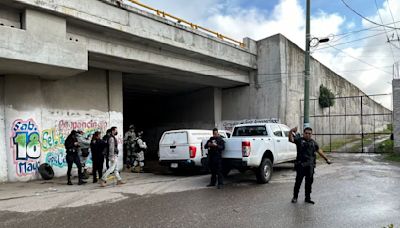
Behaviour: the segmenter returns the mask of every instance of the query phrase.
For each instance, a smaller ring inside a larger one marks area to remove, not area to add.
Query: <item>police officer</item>
[[[328,164],[332,164],[330,161],[319,147],[316,141],[311,138],[312,134],[312,130],[310,127],[306,127],[303,132],[303,137],[300,136],[300,134],[296,134],[297,130],[297,126],[289,131],[289,141],[296,144],[297,150],[297,155],[295,163],[296,175],[296,179],[294,187],[293,197],[291,202],[296,204],[298,195],[303,178],[305,178],[305,203],[315,204],[315,202],[311,200],[311,196],[313,179],[314,170],[316,163],[316,152],[322,157],[323,157]]]
[[[203,148],[208,149],[208,159],[209,167],[211,171],[211,179],[210,184],[206,187],[211,187],[216,185],[218,178],[218,183],[217,188],[219,189],[223,188],[223,184],[222,163],[222,152],[225,148],[225,143],[221,136],[219,135],[218,130],[219,129],[215,128],[213,130],[213,135],[207,142]]]
[[[66,159],[68,166],[67,174],[68,180],[67,184],[72,186],[71,177],[71,173],[73,162],[77,166],[78,170],[78,174],[79,180],[78,185],[85,184],[87,182],[83,181],[82,168],[80,160],[78,153],[79,145],[77,138],[77,132],[73,129],[66,139],[64,144],[66,149]]]

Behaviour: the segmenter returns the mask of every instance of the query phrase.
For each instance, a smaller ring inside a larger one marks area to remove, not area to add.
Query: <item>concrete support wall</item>
[[[257,72],[252,72],[250,79],[251,81],[249,86],[228,89],[224,89],[222,95],[222,105],[223,109],[222,114],[222,120],[258,119],[271,118],[283,118],[284,116],[281,103],[285,103],[282,96],[282,92],[281,63],[280,55],[281,51],[280,36],[275,36],[257,42],[258,52],[257,64],[258,68]]]
[[[325,137],[320,136],[316,139],[322,144],[326,144],[332,141],[341,140],[346,140],[356,136],[343,135],[346,134],[355,134],[379,132],[387,128],[391,121],[390,111],[370,98],[360,96],[367,96],[360,89],[316,60],[312,58],[310,64],[311,69],[310,73],[311,77],[310,84],[310,123],[314,130],[314,133],[321,134],[339,134],[339,136]],[[285,37],[281,36],[281,43],[283,50],[281,54],[282,64],[282,68],[286,75],[282,75],[283,83],[283,96],[286,101],[285,106],[287,111],[285,117],[280,120],[290,126],[303,126],[303,102],[299,101],[304,99],[304,51]],[[323,85],[332,91],[336,97],[349,97],[351,98],[335,99],[335,105],[329,108],[321,108],[318,101],[320,90],[320,85]],[[390,114],[383,116],[374,116],[370,114],[385,114]],[[331,117],[311,117],[314,116],[328,116],[330,113]],[[364,116],[361,118],[361,111]]]
[[[394,107],[393,114],[393,124],[394,148],[395,153],[400,154],[400,79],[395,79],[392,81],[393,91],[393,109]]]
[[[267,118],[279,118],[281,122],[290,126],[303,126],[303,105],[300,101],[304,99],[304,51],[282,35],[279,34],[257,42],[258,58],[257,57],[258,69],[257,74],[250,78],[251,84],[247,86],[223,90],[223,105],[222,120],[260,119]],[[361,90],[314,59],[311,59],[310,99],[317,99],[310,102],[310,116],[321,115],[353,115],[346,117],[316,118],[310,117],[310,123],[316,133],[334,133],[338,134],[351,133],[355,134],[379,132],[387,128],[391,121],[390,111],[367,96],[362,98],[362,112],[364,116],[361,121],[361,97],[342,99],[338,99],[333,107],[322,109],[319,105],[318,100],[321,84],[329,88],[337,97],[354,96],[366,96]],[[329,143],[329,137],[319,137],[318,141],[322,144]],[[383,116],[371,116],[375,113],[390,114]],[[350,136],[341,136],[341,138],[333,138],[333,140],[343,139]]]
[[[17,75],[6,75],[4,80],[5,88],[5,129],[7,164],[8,169],[7,173],[8,181],[26,181],[40,178],[37,170],[39,165],[46,162],[52,166],[56,176],[66,176],[66,167],[64,142],[71,130],[80,128],[84,130],[86,136],[90,136],[95,131],[100,130],[104,134],[109,127],[116,126],[122,131],[122,73],[111,72],[108,78],[106,70],[91,69],[87,72],[67,79],[53,81],[45,80],[31,76]],[[118,140],[122,143],[122,135],[118,135]],[[110,100],[106,97],[110,88]],[[87,164],[91,167],[90,159]],[[120,150],[122,150],[122,144],[120,144]],[[122,156],[120,159],[122,164]]]
[[[3,182],[7,180],[7,159],[8,159],[6,147],[6,140],[4,124],[5,124],[5,119],[4,98],[4,89],[5,91],[4,77],[0,75],[0,182]]]

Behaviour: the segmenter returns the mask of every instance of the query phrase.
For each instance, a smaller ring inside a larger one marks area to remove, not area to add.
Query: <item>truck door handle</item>
[[[280,140],[277,140],[277,142],[280,142]]]
[[[170,149],[175,149],[177,147],[175,146],[170,146]]]

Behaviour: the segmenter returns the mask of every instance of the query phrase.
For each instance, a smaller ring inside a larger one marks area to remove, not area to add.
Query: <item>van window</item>
[[[264,136],[268,135],[267,132],[266,127],[264,126],[243,126],[241,127],[235,127],[233,134],[233,136]]]
[[[283,137],[283,135],[282,131],[278,125],[270,125],[270,127],[274,135],[279,137]]]
[[[163,140],[159,143],[162,144],[186,144],[188,143],[188,139],[187,134],[186,132],[172,132],[170,133],[166,133],[162,139]]]

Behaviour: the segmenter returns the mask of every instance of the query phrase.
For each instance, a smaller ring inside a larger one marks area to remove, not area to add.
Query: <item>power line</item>
[[[338,71],[334,71],[337,72],[345,73],[348,72],[357,72],[368,71],[376,69],[374,68],[367,68],[363,69],[356,69],[352,70]],[[394,65],[389,65],[387,66],[382,66],[378,68],[392,68],[393,66]]]
[[[365,20],[373,24],[380,26],[389,28],[394,29],[400,29],[398,28],[382,24],[377,23],[371,20],[359,13],[351,7],[343,0],[340,1],[346,6],[346,7],[359,16]]]
[[[393,14],[391,9],[390,4],[388,0],[386,0],[387,2],[389,11],[391,16],[394,23],[395,28],[396,26],[396,25]],[[396,29],[397,39],[400,44],[400,39],[398,31]]]
[[[363,40],[374,37],[387,33],[385,32],[387,31],[380,33],[372,35],[357,39],[341,43],[337,43],[337,44],[330,45],[331,47],[333,46],[337,46],[346,44],[356,42],[362,40]],[[316,50],[320,50],[330,48],[329,46],[327,47],[323,47],[315,49]]]
[[[383,24],[383,20],[380,13],[378,5],[376,1],[377,0],[373,0],[375,1],[375,5],[377,9],[378,14],[382,24]],[[393,59],[394,63],[396,61],[394,55],[392,45],[389,44],[391,52]],[[385,31],[387,39],[387,42],[390,43],[389,36],[388,37],[387,31],[385,27],[383,27]]]
[[[359,45],[353,45],[350,47],[354,49],[359,48],[364,48],[363,53],[375,53],[378,51],[375,49],[371,49],[373,48],[381,46],[385,46],[388,47],[386,41],[385,43],[369,45],[367,46],[363,44]],[[321,49],[323,50],[318,50],[321,52],[326,51],[326,49]],[[395,45],[393,43],[389,43],[392,44],[394,47]],[[396,45],[396,48],[400,48],[398,47]],[[334,46],[336,45],[331,45]]]
[[[346,36],[354,33],[358,33],[360,32],[372,30],[377,28],[381,28],[383,26],[379,25],[378,26],[374,26],[369,28],[362,29],[351,31],[345,33],[337,34],[331,34],[331,36]],[[387,26],[385,25],[391,25],[397,23],[399,23],[400,21],[395,21],[397,22],[391,22],[383,25]],[[383,30],[379,30],[377,31],[381,31]],[[342,39],[341,37],[340,39]]]
[[[361,59],[355,57],[351,55],[340,49],[333,46],[330,46],[335,49],[336,49],[336,50],[346,54],[348,56],[358,61],[370,66],[383,72],[387,74],[392,75],[392,74],[379,68],[380,67],[377,67]]]

